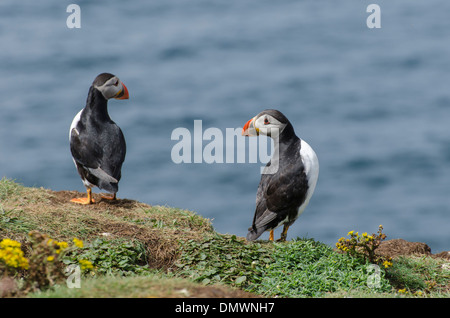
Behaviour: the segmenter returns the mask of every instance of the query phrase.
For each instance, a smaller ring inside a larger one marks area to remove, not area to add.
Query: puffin
[[[95,79],[89,89],[86,105],[74,118],[70,127],[69,138],[71,154],[77,170],[87,191],[87,198],[75,198],[70,201],[86,205],[93,203],[92,192],[94,186],[113,194],[111,196],[103,196],[105,199],[116,200],[116,194],[118,191],[118,184],[121,177],[121,170],[126,154],[126,144],[124,136],[120,128],[110,117],[108,113],[108,100],[112,98],[121,100],[129,98],[128,89],[117,76],[109,73],[101,73]]]
[[[256,194],[256,206],[253,221],[246,237],[248,241],[257,240],[265,231],[270,231],[269,240],[274,241],[274,229],[283,225],[281,236],[277,241],[286,241],[288,229],[304,211],[308,204],[315,189],[319,173],[319,162],[316,154],[310,145],[296,135],[293,126],[284,114],[274,109],[268,109],[261,112],[247,122],[242,129],[242,135],[247,137],[262,135],[266,135],[274,140],[273,154],[270,160],[264,168]]]

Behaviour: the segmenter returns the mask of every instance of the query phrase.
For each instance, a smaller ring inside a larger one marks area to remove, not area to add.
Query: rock
[[[403,239],[394,239],[390,240],[381,242],[380,246],[376,249],[376,253],[382,256],[394,258],[401,255],[431,255],[431,248],[427,244],[418,242],[410,242]]]
[[[13,278],[7,276],[0,279],[0,298],[7,297],[9,297],[17,293],[18,289],[16,283]]]

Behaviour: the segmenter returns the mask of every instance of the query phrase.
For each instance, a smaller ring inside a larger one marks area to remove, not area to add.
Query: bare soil
[[[448,259],[450,259],[450,251],[445,251],[440,253],[434,254],[431,253],[431,248],[427,244],[420,242],[410,242],[403,239],[392,239],[385,241],[381,242],[380,246],[376,250],[377,254],[387,257],[390,257],[394,258],[399,256],[418,255],[423,255]]]

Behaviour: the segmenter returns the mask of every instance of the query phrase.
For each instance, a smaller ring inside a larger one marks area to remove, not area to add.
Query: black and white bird
[[[243,136],[267,135],[274,140],[273,154],[263,171],[257,192],[256,201],[256,207],[253,222],[247,235],[247,240],[252,241],[257,239],[266,231],[270,231],[269,240],[274,240],[274,229],[283,225],[280,241],[285,241],[288,229],[303,212],[308,204],[315,189],[319,172],[319,163],[316,154],[308,143],[296,136],[292,124],[280,111],[271,109],[263,111],[248,121],[244,126],[242,132]]]
[[[114,195],[111,197],[103,197],[106,199],[111,199],[115,200],[118,189],[118,184],[121,177],[121,170],[126,154],[126,145],[123,133],[119,127],[111,119],[108,113],[107,104],[109,99],[113,98],[118,99],[128,99],[129,95],[127,87],[122,83],[120,79],[112,74],[106,73],[102,73],[97,76],[90,87],[85,108],[80,111],[74,118],[70,127],[69,139],[72,157],[78,172],[87,191],[87,198],[75,198],[70,201],[82,204],[90,204],[94,202],[92,198],[92,187],[96,186]]]

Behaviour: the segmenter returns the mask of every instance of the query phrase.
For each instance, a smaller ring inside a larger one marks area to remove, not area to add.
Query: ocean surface
[[[72,162],[68,142],[69,128],[74,115],[84,107],[89,87],[99,72],[114,73],[128,86],[130,100],[109,102],[109,114],[124,132],[128,147],[118,197],[139,200],[152,205],[166,205],[192,210],[210,219],[218,232],[245,236],[252,221],[262,162],[250,162],[249,141],[240,136],[227,139],[226,132],[240,127],[265,108],[279,109],[290,119],[298,135],[314,148],[320,160],[320,173],[316,190],[306,211],[289,230],[288,238],[309,237],[332,245],[350,230],[373,233],[381,223],[389,239],[400,238],[428,243],[434,253],[450,249],[450,18],[450,0],[389,1],[373,0],[316,1],[310,0],[199,0],[61,1],[1,0],[0,8],[0,176],[13,179],[27,186],[45,187],[54,190],[85,190]],[[174,129],[186,128],[194,145],[194,120],[201,121],[203,132],[213,127],[215,141],[224,143],[215,155],[224,163],[193,162],[212,141],[202,138],[200,150],[192,148],[192,163],[175,164],[171,150],[180,141],[171,139]],[[68,28],[66,7],[73,2],[80,6],[81,28]],[[381,28],[368,28],[366,21],[370,14],[365,10],[373,2],[381,7]],[[243,150],[246,162],[227,160]],[[234,140],[235,144],[226,144],[226,140]]]

